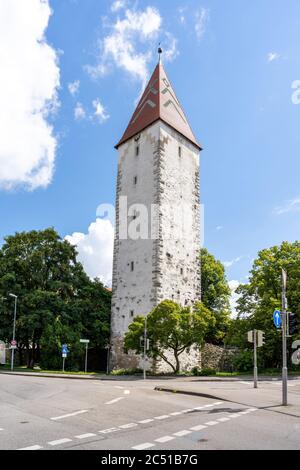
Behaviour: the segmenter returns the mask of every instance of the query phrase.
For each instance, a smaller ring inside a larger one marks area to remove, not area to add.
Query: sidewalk
[[[298,419],[300,418],[300,385],[296,384],[291,388],[288,389],[288,406],[282,406],[282,390],[278,379],[273,380],[269,378],[263,381],[258,382],[258,388],[254,389],[252,381],[238,379],[235,384],[223,381],[217,388],[215,384],[209,384],[200,380],[187,383],[181,382],[170,384],[160,384],[155,387],[156,391],[162,393],[172,393],[189,395],[215,399],[221,400],[225,402],[232,402],[240,404],[244,406],[249,406],[270,411],[277,412],[291,416]],[[272,386],[272,382],[277,382],[276,387]]]
[[[58,373],[42,372],[18,371],[2,370],[0,368],[0,374],[41,377],[70,379],[93,380],[139,381],[143,380],[143,375],[117,375],[95,374],[79,374]],[[198,376],[175,376],[171,375],[169,376],[147,376],[147,380],[156,381],[168,381],[193,383],[206,382],[232,382],[253,381],[253,375],[241,375],[225,377],[215,376],[208,376],[204,377]],[[262,375],[259,377],[259,381],[277,381],[281,380],[281,376],[276,377],[272,376]],[[298,376],[293,376],[289,377],[289,380],[293,380],[300,379],[300,375]]]

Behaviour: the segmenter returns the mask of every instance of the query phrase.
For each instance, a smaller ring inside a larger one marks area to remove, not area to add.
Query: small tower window
[[[180,270],[180,274],[183,275],[183,268],[181,266]]]
[[[134,176],[134,185],[137,185],[138,177],[136,176]]]
[[[131,310],[130,312],[130,316],[133,317],[134,315],[134,310]]]
[[[182,155],[182,148],[180,145],[178,148],[178,155],[180,159]]]
[[[131,272],[135,271],[134,270],[134,261],[132,261],[131,264]]]
[[[136,157],[137,156],[139,156],[140,150],[140,149],[139,145],[136,145],[135,150]]]

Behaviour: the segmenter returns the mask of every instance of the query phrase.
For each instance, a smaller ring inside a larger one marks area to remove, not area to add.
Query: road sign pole
[[[63,368],[62,370],[64,373],[65,369],[65,357],[63,357]]]
[[[88,352],[88,343],[86,343],[86,348],[85,363],[85,373],[87,373],[87,366]]]
[[[254,350],[254,388],[257,388],[257,380],[258,376],[257,365],[257,331],[255,328],[253,331]]]
[[[287,306],[286,291],[287,273],[282,269],[282,353],[283,357],[282,362],[282,405],[285,406],[287,405],[287,383],[288,379],[287,360]]]
[[[17,304],[17,296],[10,294],[15,299],[14,308],[14,312],[13,329],[13,343],[15,340],[16,322]],[[14,368],[14,355],[15,347],[12,348],[11,363],[11,369],[13,372]]]
[[[145,321],[144,336],[144,350],[143,373],[143,377],[145,381],[146,379],[146,360],[147,342],[147,317],[145,317]]]

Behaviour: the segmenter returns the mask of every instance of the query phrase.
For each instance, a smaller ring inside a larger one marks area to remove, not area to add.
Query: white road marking
[[[159,420],[161,420],[169,418],[169,415],[162,415],[160,416],[154,417],[154,419]]]
[[[1,428],[0,427],[0,431],[3,431],[5,429]]]
[[[237,382],[239,383],[248,385],[252,383],[251,382],[241,381]]]
[[[224,403],[221,401],[217,401],[219,402],[215,402],[214,405],[218,405]]]
[[[124,390],[125,388],[126,387],[120,386],[114,386],[114,388]]]
[[[154,446],[154,444],[150,443],[145,443],[132,447],[132,449],[138,450],[142,450],[147,449]]]
[[[79,411],[56,417],[49,418],[52,420],[58,420],[63,419],[74,416],[81,414],[86,413],[89,411],[87,410],[81,410]]]
[[[156,439],[155,438],[155,442],[162,443],[168,442],[175,439],[175,437],[173,436],[163,436],[163,437]]]
[[[210,422],[206,422],[205,425],[213,426],[214,425],[218,424],[218,422],[216,421],[208,421]]]
[[[200,407],[195,407],[194,410],[200,410],[204,408],[204,406],[198,406]]]
[[[130,423],[128,424],[127,424],[119,426],[120,429],[129,429],[137,426],[137,423]]]
[[[117,398],[105,403],[105,405],[110,405],[118,402],[119,401],[124,399],[126,397],[120,397],[118,398]]]
[[[230,420],[230,418],[226,417],[222,417],[224,418],[219,418],[218,421],[221,422],[225,422]]]
[[[75,436],[75,438],[80,439],[84,439],[92,437],[94,437],[97,435],[93,433],[87,433],[85,434]]]
[[[138,421],[139,424],[146,424],[154,421],[154,419],[144,419],[146,420]]]
[[[66,438],[58,440],[48,442],[49,445],[54,446],[70,442],[72,442],[72,439]]]
[[[38,450],[42,449],[42,447],[38,445],[33,445],[33,446],[17,449],[20,450]]]
[[[184,430],[177,432],[172,435],[179,437],[180,437],[190,434],[192,431],[187,430]]]
[[[110,428],[108,429],[103,430],[97,432],[100,432],[98,433],[106,434],[119,431],[119,428]]]
[[[230,417],[231,418],[237,418],[241,415],[238,413],[233,413],[235,414],[231,414]]]
[[[180,411],[178,412],[176,412],[170,413],[170,416],[177,416],[182,414],[182,412]]]
[[[130,390],[124,390],[124,394],[127,395],[131,394],[130,393]]]
[[[214,404],[208,404],[203,406],[205,407],[203,408],[206,408],[214,406]]]
[[[181,412],[183,413],[187,413],[193,411],[193,409],[186,409]]]
[[[199,431],[207,427],[206,425],[200,425],[190,428],[190,430],[195,431]]]

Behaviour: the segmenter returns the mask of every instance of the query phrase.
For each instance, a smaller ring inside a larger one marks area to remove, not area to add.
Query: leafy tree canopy
[[[84,271],[82,266],[76,259],[76,249],[67,240],[62,240],[54,229],[49,228],[45,230],[17,233],[13,236],[6,237],[5,242],[0,251],[0,300],[1,317],[0,322],[0,338],[6,341],[11,340],[12,326],[13,300],[9,296],[9,292],[18,296],[18,306],[16,328],[16,336],[20,357],[25,349],[27,356],[27,362],[30,367],[39,359],[41,344],[45,353],[48,347],[54,351],[58,354],[61,343],[78,340],[83,334],[91,340],[91,346],[103,347],[108,340],[109,333],[110,300],[111,294],[99,280],[90,280]]]
[[[225,270],[223,265],[220,261],[216,260],[214,256],[208,252],[208,250],[203,248],[200,253],[201,273],[201,299],[205,307],[211,311],[215,319],[215,323],[207,330],[206,341],[215,344],[222,344],[230,325],[230,305],[229,301],[231,293],[228,283],[226,279]]]
[[[150,357],[157,358],[159,357],[169,364],[175,373],[178,373],[180,369],[180,355],[194,344],[201,346],[204,340],[205,335],[209,327],[215,324],[214,316],[211,313],[202,303],[198,303],[194,306],[193,310],[188,307],[183,307],[173,301],[165,300],[150,312],[147,317],[147,333],[150,340],[150,350],[147,352]],[[145,317],[138,315],[131,324],[125,338],[125,350],[133,350],[138,354],[142,353],[143,348],[140,339],[144,335],[145,321]],[[173,362],[166,353],[166,351],[171,351],[174,357]]]
[[[265,331],[265,345],[259,350],[264,360],[265,367],[279,367],[282,361],[281,336],[281,331],[275,328],[273,322],[273,312],[276,308],[281,310],[281,294],[282,290],[281,281],[281,274],[282,268],[285,269],[288,275],[287,295],[288,305],[288,310],[297,314],[299,327],[298,334],[288,341],[288,345],[290,350],[291,341],[300,337],[300,243],[297,241],[293,243],[283,242],[280,246],[276,246],[260,251],[257,258],[254,262],[250,275],[249,284],[242,285],[237,289],[240,295],[237,308],[238,312],[238,316],[231,329],[230,336],[231,343],[246,348],[250,346],[247,342],[246,337],[246,331],[256,328]]]

